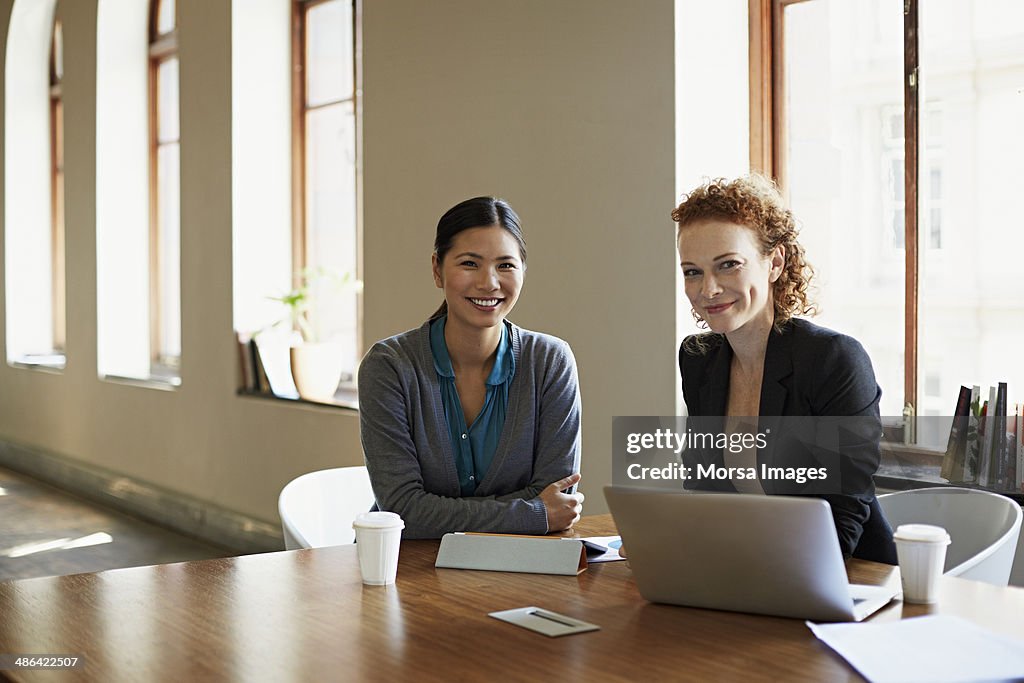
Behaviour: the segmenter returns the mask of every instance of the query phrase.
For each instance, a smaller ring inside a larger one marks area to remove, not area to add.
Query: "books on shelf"
[[[1020,403],[1016,405],[1016,428],[1014,441],[1016,453],[1016,490],[1024,494],[1024,403]]]
[[[261,391],[283,398],[298,398],[298,393],[295,386],[292,375],[290,355],[291,340],[290,335],[273,330],[267,330],[255,336],[257,343],[257,351],[265,384]]]
[[[987,487],[994,485],[994,479],[992,475],[994,425],[991,417],[994,415],[997,387],[989,387],[989,399],[985,403],[982,410],[982,418],[980,425],[979,437],[981,442],[977,482],[980,486]]]
[[[1020,419],[1021,406],[1017,404],[1011,406],[1008,404],[1006,420],[1003,460],[1004,464],[1004,472],[1003,477],[1005,490],[1022,492],[1022,477],[1020,461],[1021,454],[1019,444],[1019,436],[1021,428]]]
[[[279,333],[265,332],[251,335],[235,331],[239,359],[238,386],[240,391],[250,393],[263,393],[285,398],[297,398],[298,396],[291,374],[288,336]]]
[[[970,408],[968,418],[968,426],[966,446],[965,467],[962,482],[969,483],[977,481],[980,458],[980,427],[982,416],[982,410],[980,394],[981,388],[977,385],[973,385],[971,391]]]
[[[1011,404],[1008,399],[1007,383],[1001,382],[988,390],[988,400],[984,400],[981,388],[975,384],[969,391],[964,385],[960,389],[940,472],[941,477],[953,483],[968,483],[1003,491],[1024,492],[1024,404]]]
[[[1010,485],[1009,477],[1012,475],[1008,461],[1007,426],[1007,386],[1005,382],[999,382],[996,393],[995,409],[993,413],[992,447],[992,466],[990,474],[990,484],[1000,490],[1006,490]]]
[[[950,481],[963,481],[965,477],[965,464],[968,433],[968,423],[971,405],[971,389],[965,386],[961,386],[954,414],[945,456],[943,460],[940,476]]]
[[[240,391],[251,392],[256,390],[256,369],[251,335],[236,331],[235,334],[239,361],[238,370],[238,386]]]
[[[260,345],[255,337],[250,342],[252,349],[256,379],[256,386],[255,388],[258,393],[271,393],[271,387],[267,373],[265,364],[261,352]]]

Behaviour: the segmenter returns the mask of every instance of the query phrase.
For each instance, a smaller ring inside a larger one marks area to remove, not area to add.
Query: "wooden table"
[[[0,654],[59,653],[83,656],[85,668],[77,671],[2,671],[11,680],[183,681],[480,680],[781,680],[845,681],[861,679],[840,657],[816,640],[800,620],[649,604],[640,598],[625,562],[594,565],[577,577],[434,569],[437,541],[404,541],[396,586],[363,587],[354,546],[295,551],[0,583]],[[881,621],[932,613],[958,614],[999,632],[1020,637],[1024,632],[1024,591],[944,577],[942,601],[934,607],[891,605],[874,618]],[[601,625],[601,631],[553,639],[489,618],[487,612],[536,605]],[[895,568],[854,560],[848,569],[853,580],[871,584],[899,579]],[[605,515],[583,519],[577,530],[584,536],[613,533],[611,518]]]

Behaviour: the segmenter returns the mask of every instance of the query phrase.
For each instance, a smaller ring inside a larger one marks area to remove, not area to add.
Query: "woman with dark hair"
[[[438,222],[432,264],[435,285],[444,291],[445,302],[421,327],[376,343],[363,359],[359,372],[361,442],[378,508],[398,513],[405,522],[404,538],[436,538],[448,532],[465,531],[541,534],[570,528],[579,518],[584,495],[574,491],[580,476],[580,401],[574,356],[565,341],[521,328],[506,320],[519,296],[526,268],[526,249],[519,218],[507,203],[487,196],[464,201],[447,211]]]
[[[677,245],[686,292],[696,321],[710,331],[685,338],[678,352],[684,398],[690,417],[710,417],[728,431],[750,431],[750,421],[769,423],[768,417],[845,418],[838,452],[820,448],[813,438],[778,443],[770,455],[809,465],[822,464],[823,457],[833,464],[830,483],[817,489],[831,507],[840,545],[844,555],[896,564],[891,530],[875,498],[872,477],[879,464],[881,427],[878,407],[881,394],[867,353],[855,339],[794,316],[814,313],[807,289],[813,272],[805,258],[794,218],[773,182],[759,175],[730,180],[713,180],[692,191],[671,214],[678,226]],[[683,461],[692,468],[699,456],[731,472],[762,472],[757,466],[769,452],[750,448],[690,454]],[[773,481],[738,476],[731,479],[689,480],[689,487],[752,493],[792,492]]]

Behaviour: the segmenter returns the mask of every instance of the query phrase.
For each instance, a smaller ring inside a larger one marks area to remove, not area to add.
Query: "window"
[[[151,9],[149,46],[150,108],[150,339],[153,374],[176,374],[180,365],[180,177],[178,68],[175,0],[154,0]]]
[[[882,116],[882,169],[885,185],[882,222],[886,233],[886,237],[892,249],[901,250],[905,248],[904,148],[905,144],[903,129],[903,106],[899,105],[884,106]]]
[[[821,275],[822,322],[861,339],[871,355],[883,391],[882,414],[899,415],[907,402],[921,414],[952,413],[958,385],[1009,383],[1012,392],[1024,392],[1024,356],[1015,352],[1024,333],[1024,299],[1020,295],[1022,281],[1011,255],[1024,251],[1024,231],[1012,202],[1024,182],[1024,132],[1024,5],[1012,0],[766,0],[757,2],[771,18],[760,25],[772,46],[769,124],[775,135],[763,169],[778,176],[802,225],[808,253]]]
[[[280,370],[274,391],[281,397],[298,397],[288,385],[289,344],[294,337],[286,325],[274,325],[288,319],[288,310],[274,299],[288,293],[308,270],[353,276],[344,287],[330,287],[331,278],[318,279],[320,299],[327,302],[316,307],[319,338],[339,342],[344,370],[336,399],[343,406],[355,403],[354,378],[360,355],[359,293],[350,281],[359,275],[357,203],[357,37],[354,1],[234,0],[232,19],[232,268],[234,326],[241,340],[257,332],[263,365]]]
[[[352,0],[301,0],[296,2],[293,35],[293,47],[295,63],[293,125],[295,129],[293,153],[293,271],[297,277],[303,272],[320,271],[357,278],[359,273],[359,238],[357,226],[357,179],[358,173],[356,116],[355,9]],[[353,382],[360,355],[359,336],[359,292],[350,287],[337,292],[331,303],[318,309],[319,336],[341,340],[345,372],[342,384]]]
[[[231,68],[232,72],[232,271],[234,328],[244,336],[266,328],[284,316],[280,306],[269,297],[285,294],[291,288],[292,266],[292,112],[291,85],[293,76],[291,36],[292,0],[234,0],[232,12]],[[281,354],[287,363],[287,348]]]
[[[178,125],[175,5],[168,0],[98,0],[96,31],[96,237],[97,369],[100,378],[141,380],[154,388],[165,389],[180,384],[177,361],[180,356],[179,274],[177,131]]]
[[[61,29],[55,18],[56,0],[17,0],[12,6],[7,36],[4,81],[4,180],[5,244],[3,270],[6,305],[6,360],[11,364],[64,368],[65,362],[63,179],[63,110],[60,87],[62,78]]]

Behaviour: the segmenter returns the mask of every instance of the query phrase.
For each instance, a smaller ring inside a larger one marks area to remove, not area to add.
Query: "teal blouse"
[[[508,402],[509,386],[515,373],[515,364],[506,323],[502,323],[502,331],[493,368],[486,381],[485,403],[471,426],[467,426],[455,383],[455,377],[445,339],[444,332],[447,316],[443,316],[430,324],[430,343],[435,368],[440,384],[440,391],[449,432],[452,443],[462,496],[472,496],[489,469],[504,426]]]

